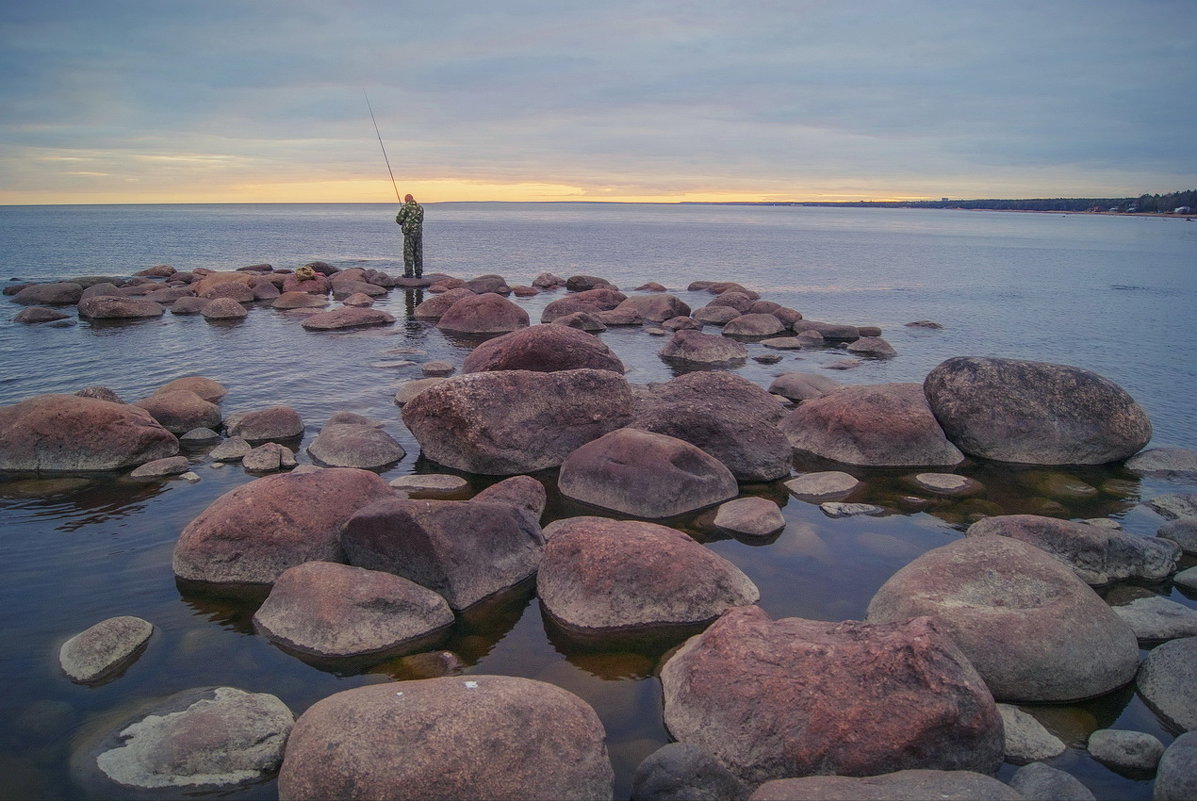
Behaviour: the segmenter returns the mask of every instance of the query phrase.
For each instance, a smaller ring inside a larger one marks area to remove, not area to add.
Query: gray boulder
[[[406,500],[391,497],[358,509],[346,525],[341,540],[349,564],[399,575],[441,594],[453,609],[464,609],[489,596],[518,584],[536,573],[545,542],[538,523],[529,512],[512,505],[482,501]]]
[[[62,645],[59,651],[59,661],[63,671],[74,682],[84,684],[97,683],[112,677],[137,659],[144,650],[154,630],[153,625],[139,617],[129,616],[119,616],[104,620],[73,636]]]
[[[224,385],[212,379],[202,376],[185,376],[173,380],[159,387],[153,394],[158,395],[180,390],[185,390],[193,392],[204,400],[213,403],[218,403],[229,392]]]
[[[1098,729],[1089,736],[1087,749],[1094,759],[1116,770],[1149,775],[1154,772],[1165,750],[1164,744],[1157,738],[1145,732],[1114,729]]]
[[[136,468],[129,473],[129,477],[134,479],[149,478],[159,478],[167,476],[182,474],[190,470],[190,463],[186,456],[175,456],[148,462]]]
[[[230,437],[240,437],[252,443],[278,439],[287,440],[301,436],[305,428],[297,411],[288,406],[275,406],[264,409],[238,413],[229,416],[226,421],[227,431]]]
[[[1023,801],[1024,796],[997,779],[972,771],[911,769],[875,776],[861,777],[839,776],[811,776],[770,780],[759,787],[749,796],[748,801],[910,801],[928,799],[939,801]]]
[[[789,618],[773,621],[757,606],[732,608],[701,634],[689,639],[661,668],[665,725],[677,741],[696,744],[712,753],[741,780],[753,784],[777,778],[818,773],[863,776],[914,768],[994,772],[1003,759],[1002,723],[991,696],[973,667],[937,623],[925,617],[882,626],[850,621],[835,623]]]
[[[393,324],[396,320],[394,316],[380,309],[357,307],[343,307],[329,311],[317,313],[307,317],[301,324],[304,329],[315,331],[340,330],[354,328],[387,325]]]
[[[656,750],[642,761],[633,775],[630,801],[740,801],[748,796],[749,788],[741,782],[717,759],[706,750],[692,744],[670,743]]]
[[[762,537],[777,533],[785,526],[785,519],[776,503],[765,498],[755,497],[746,497],[729,501],[719,506],[713,523],[717,528],[743,536],[754,537]]]
[[[795,334],[800,336],[808,332],[818,333],[823,340],[835,342],[851,342],[860,338],[859,329],[855,326],[802,319],[791,323],[791,328]]]
[[[778,318],[771,314],[749,314],[742,315],[727,322],[723,327],[722,332],[723,336],[736,336],[748,338],[757,338],[774,337],[787,329]]]
[[[248,693],[230,686],[183,691],[168,698],[148,713],[114,732],[101,746],[94,765],[126,794],[130,788],[180,793],[227,788],[271,778],[282,762],[284,747],[295,718],[280,698],[265,693]]]
[[[890,343],[881,337],[873,336],[863,336],[850,343],[847,347],[847,351],[852,354],[876,357],[891,357],[896,355],[896,351]]]
[[[844,386],[836,381],[821,375],[798,372],[789,372],[776,377],[769,387],[767,392],[798,402],[809,400],[824,396]]]
[[[789,493],[802,500],[820,502],[827,500],[838,500],[844,498],[857,488],[861,482],[850,474],[840,471],[820,471],[801,475],[784,483]]]
[[[399,388],[394,397],[395,405],[404,406],[420,393],[429,388],[447,379],[443,377],[429,377],[427,378],[415,379],[404,382]]]
[[[1175,572],[1181,553],[1180,548],[1170,541],[1151,537],[1142,537],[1099,526],[1036,515],[1002,515],[985,518],[972,524],[966,532],[967,536],[1006,536],[1026,542],[1047,552],[1072,568],[1082,580],[1091,585],[1101,585],[1125,579],[1156,581],[1166,578]]]
[[[491,801],[525,801],[529,799],[576,799],[580,801],[609,801],[613,791],[613,772],[604,743],[605,731],[594,710],[578,697],[551,684],[522,678],[478,674],[370,685],[340,692],[315,703],[300,717],[291,733],[278,783],[279,800],[352,798],[431,799],[487,799]]]
[[[1094,373],[1077,367],[1000,358],[958,357],[945,361],[930,372],[923,383],[927,400],[949,439],[968,455],[1001,461],[1034,464],[1101,464],[1122,460],[1140,451],[1152,437],[1152,427],[1144,411],[1120,386]]]
[[[543,484],[530,476],[514,476],[496,483],[478,493],[470,500],[511,505],[529,512],[538,522],[544,513],[547,503],[547,493]]]
[[[418,441],[425,457],[452,468],[489,475],[514,475],[558,466],[575,448],[632,421],[632,395],[625,378],[608,370],[582,369],[546,373],[523,370],[508,370],[473,373],[446,379],[416,396],[403,407],[402,420]]]
[[[631,427],[666,435],[689,442],[720,461],[741,481],[770,481],[790,475],[792,451],[786,438],[777,425],[784,412],[775,399],[751,381],[725,371],[699,371],[685,374],[652,388],[638,397],[636,415]]]
[[[1065,752],[1066,744],[1050,732],[1031,715],[1012,705],[1006,704],[997,704],[1003,722],[1005,749],[1005,760],[1015,764],[1025,764],[1039,760],[1055,757]]]
[[[1176,738],[1165,751],[1159,762],[1153,789],[1153,801],[1190,801],[1197,796],[1197,733],[1189,731]]]
[[[565,520],[546,545],[537,577],[537,593],[551,617],[568,629],[584,633],[636,631],[658,627],[707,623],[732,607],[755,603],[759,598],[758,588],[734,565],[680,531],[648,522],[605,520],[601,518],[583,517]]]
[[[241,437],[230,437],[219,444],[208,454],[214,461],[223,462],[239,461],[252,451],[253,447],[248,441]]]
[[[676,332],[659,352],[660,357],[666,361],[708,367],[731,366],[744,362],[747,358],[747,350],[742,343],[721,336],[704,334],[695,329],[684,329]]]
[[[1010,787],[1019,793],[1020,797],[1032,801],[1095,801],[1095,795],[1075,777],[1064,771],[1050,766],[1042,762],[1035,762],[1018,769],[1010,779]]]
[[[178,440],[145,410],[135,406],[79,396],[51,394],[32,397],[13,405],[0,407],[0,470],[21,471],[99,471],[123,469],[178,454]]]
[[[716,306],[707,306],[693,310],[691,316],[701,323],[722,326],[741,316],[741,312],[729,305],[718,305]]]
[[[1147,506],[1168,520],[1174,519],[1191,518],[1197,517],[1197,493],[1172,493],[1155,496],[1146,502]]]
[[[932,615],[941,620],[999,701],[1060,702],[1098,696],[1125,684],[1135,675],[1139,648],[1133,632],[1096,593],[1061,562],[1040,549],[1009,537],[967,537],[923,554],[898,571],[875,594],[868,607],[868,620],[880,622],[904,620],[917,615]]]
[[[1197,517],[1186,517],[1168,521],[1158,529],[1156,536],[1178,543],[1184,553],[1192,554],[1197,552]]]
[[[690,306],[675,296],[668,294],[657,294],[655,295],[634,295],[621,302],[613,311],[626,310],[632,310],[638,313],[642,320],[660,323],[675,317],[685,317],[690,315]]]
[[[630,428],[620,428],[581,446],[562,461],[558,482],[559,491],[569,498],[627,514],[652,519],[669,517],[709,506],[738,495],[738,485],[732,473],[718,460],[687,442],[673,437]]]
[[[1161,447],[1144,450],[1127,460],[1125,464],[1126,468],[1141,475],[1165,477],[1197,477],[1197,450],[1182,448]]]
[[[265,442],[246,453],[241,460],[243,468],[248,472],[259,473],[265,473],[293,469],[297,464],[294,453],[290,448],[275,442]]]
[[[349,468],[330,468],[309,473],[269,475],[238,487],[219,497],[184,528],[175,546],[172,563],[175,575],[181,579],[218,584],[268,585],[288,568],[312,560],[344,562],[341,535],[346,522],[362,507],[376,500],[395,497],[392,489],[374,472]]]
[[[1152,595],[1135,599],[1126,604],[1113,607],[1114,612],[1128,624],[1140,641],[1147,642],[1197,636],[1197,611],[1185,605],[1158,595]]]
[[[369,469],[381,469],[404,458],[406,453],[402,446],[389,434],[373,425],[338,423],[326,425],[307,449],[309,454],[322,465],[336,467],[353,467]]]
[[[292,567],[282,573],[275,582],[268,597],[254,616],[255,625],[270,639],[291,650],[326,658],[361,657],[371,655],[396,656],[426,649],[434,644],[455,619],[445,600],[434,592],[396,575],[335,563],[312,561]]]
[[[907,466],[955,466],[964,460],[963,454],[948,441],[928,406],[919,385],[911,382],[843,387],[832,393],[803,402],[780,422],[780,427],[794,448],[844,464],[880,467]]]

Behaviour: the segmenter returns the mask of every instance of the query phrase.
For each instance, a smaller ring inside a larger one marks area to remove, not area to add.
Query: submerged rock
[[[779,532],[785,525],[785,519],[776,503],[765,498],[747,497],[726,502],[719,507],[714,520],[714,525],[718,528],[740,535],[752,537],[762,537]]]
[[[839,382],[821,375],[799,372],[788,372],[779,376],[770,384],[768,391],[773,394],[779,395],[793,401],[801,402],[818,398],[840,389],[843,385]]]
[[[696,744],[712,752],[742,780],[752,784],[789,776],[832,772],[848,776],[871,775],[918,767],[993,773],[1003,759],[1002,721],[986,686],[948,635],[927,617],[879,626],[850,620],[839,624],[793,618],[772,621],[758,606],[732,609],[701,634],[688,640],[661,668],[665,725],[677,740]]]
[[[99,682],[124,669],[142,653],[154,630],[153,624],[138,617],[130,616],[119,616],[104,620],[73,636],[62,645],[59,651],[59,661],[63,671],[73,682],[87,684]]]
[[[749,796],[748,801],[908,801],[912,799],[935,799],[939,801],[1023,801],[1024,796],[1011,787],[992,777],[974,771],[912,769],[866,777],[834,776],[811,776],[777,779],[764,783]],[[1032,799],[1040,796],[1025,796]]]
[[[327,312],[323,312],[312,315],[303,320],[301,326],[307,330],[319,331],[330,330],[341,330],[351,328],[387,325],[393,324],[397,318],[379,309],[358,307],[341,307]]]
[[[1139,453],[1127,460],[1126,468],[1141,475],[1171,477],[1197,477],[1197,450],[1181,448],[1150,448]]]
[[[79,317],[91,319],[136,319],[162,316],[165,312],[165,307],[157,302],[141,298],[125,297],[99,296],[81,300],[78,305]]]
[[[1083,368],[1046,363],[983,357],[958,357],[945,361],[930,372],[923,383],[927,400],[949,439],[968,455],[994,460],[1030,464],[1101,464],[1122,460],[1140,451],[1152,437],[1151,423],[1134,399],[1115,383]]]
[[[609,801],[613,791],[613,772],[604,743],[605,731],[593,709],[578,697],[551,684],[523,678],[475,674],[370,685],[340,692],[315,703],[299,718],[290,736],[278,784],[279,800],[350,798],[485,799],[492,801],[524,801],[528,799],[576,799],[580,801]]]
[[[810,501],[838,500],[848,495],[862,483],[850,474],[839,471],[821,471],[802,475],[785,482],[785,487],[791,494],[800,499]]]
[[[637,768],[632,778],[631,801],[737,801],[747,796],[749,790],[716,758],[703,748],[688,743],[669,743],[646,757]]]
[[[1113,607],[1114,612],[1131,627],[1140,641],[1149,642],[1179,638],[1197,637],[1197,611],[1185,605],[1159,595],[1152,595],[1147,597],[1137,598],[1126,604]]]
[[[1013,774],[1010,780],[1010,787],[1020,794],[1021,799],[1051,799],[1051,801],[1095,801],[1095,797],[1091,791],[1075,777],[1064,771],[1050,766],[1042,762],[1035,762],[1021,768]]]

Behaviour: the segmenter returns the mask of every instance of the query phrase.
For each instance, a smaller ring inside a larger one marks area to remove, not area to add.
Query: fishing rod
[[[370,115],[374,125],[382,151],[397,199],[402,202],[389,162],[380,132],[368,98],[368,94],[363,90]]]

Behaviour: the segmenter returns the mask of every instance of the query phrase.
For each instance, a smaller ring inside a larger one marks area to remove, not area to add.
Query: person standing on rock
[[[424,208],[417,203],[411,194],[407,194],[404,199],[404,204],[397,214],[396,221],[401,227],[404,238],[404,277],[409,278],[421,278],[423,269],[422,258],[422,225],[424,214]]]

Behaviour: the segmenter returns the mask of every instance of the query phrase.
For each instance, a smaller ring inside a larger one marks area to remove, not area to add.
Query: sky
[[[1197,0],[1006,0],[997,4],[959,0],[605,0],[384,0],[0,0],[0,204],[87,203],[388,202],[409,191],[423,202],[494,200],[626,201],[839,201],[932,198],[1120,197],[1197,188]]]

